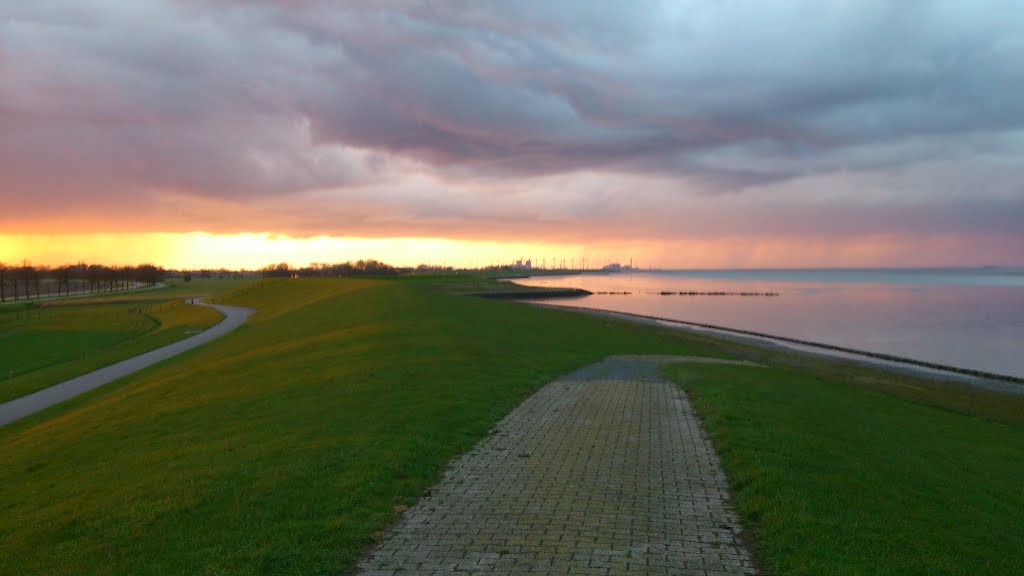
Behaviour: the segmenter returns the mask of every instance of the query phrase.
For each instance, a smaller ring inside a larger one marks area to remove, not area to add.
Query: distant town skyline
[[[52,0],[6,4],[0,14],[0,262],[57,265],[82,260],[119,264],[153,262],[173,268],[256,268],[272,262],[304,264],[373,258],[400,266],[444,262],[467,267],[520,258],[629,260],[660,268],[721,268],[1024,265],[1024,33],[1024,3],[953,1],[646,2],[617,4],[531,2],[347,3],[299,2]]]

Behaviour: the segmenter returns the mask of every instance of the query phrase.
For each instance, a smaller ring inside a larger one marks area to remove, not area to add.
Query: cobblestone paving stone
[[[442,481],[405,514],[384,542],[359,567],[364,576],[399,576],[485,574],[583,574],[590,575],[657,574],[717,576],[756,574],[756,570],[739,537],[740,525],[730,506],[727,483],[714,452],[684,394],[659,376],[658,365],[671,361],[715,361],[708,359],[656,356],[616,356],[584,368],[547,385],[509,414],[475,449],[452,463]]]

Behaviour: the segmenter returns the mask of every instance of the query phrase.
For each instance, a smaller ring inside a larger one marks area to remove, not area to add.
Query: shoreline
[[[712,333],[718,336],[745,343],[776,347],[802,353],[834,359],[839,359],[899,371],[940,378],[990,390],[1024,396],[1024,378],[972,369],[946,365],[887,354],[867,351],[823,343],[715,325],[648,315],[581,306],[557,305],[525,300],[529,304],[551,309],[572,310],[700,333]]]

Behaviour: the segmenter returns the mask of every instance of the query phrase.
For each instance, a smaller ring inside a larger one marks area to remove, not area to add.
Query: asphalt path
[[[222,313],[225,317],[220,323],[198,334],[171,344],[131,358],[35,392],[0,405],[0,427],[99,387],[219,338],[241,326],[255,310],[249,308],[211,304],[194,300],[195,305],[211,307]]]

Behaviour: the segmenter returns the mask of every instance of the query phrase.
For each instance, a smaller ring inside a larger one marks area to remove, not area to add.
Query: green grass
[[[409,504],[437,479],[447,461],[468,449],[525,396],[559,375],[611,353],[648,352],[722,355],[711,340],[601,318],[436,293],[403,283],[360,280],[281,280],[256,283],[223,300],[259,309],[247,324],[219,341],[0,430],[0,545],[10,574],[342,574],[353,568],[359,557],[395,517],[395,507]]]
[[[76,300],[0,310],[0,402],[9,400],[176,341],[219,322],[221,315],[213,309],[187,305],[181,300],[113,300],[93,303]]]
[[[613,353],[669,353],[754,358],[772,368],[686,366],[674,371],[705,419],[731,481],[742,516],[759,537],[759,558],[775,574],[1021,574],[1024,487],[1024,401],[909,377],[596,316],[447,294],[441,289],[480,280],[442,277],[412,280],[275,280],[246,284],[215,299],[259,310],[248,323],[224,338],[0,430],[0,574],[346,574],[400,510],[438,479],[446,462],[467,450],[524,397],[559,375]]]
[[[508,294],[519,292],[523,294],[549,290],[537,288],[501,280],[511,278],[522,277],[523,272],[492,270],[445,272],[433,273],[421,273],[398,276],[395,280],[403,283],[423,286],[433,290],[457,294],[481,295],[498,292]],[[530,276],[541,276],[564,275],[555,271],[534,270]]]
[[[132,306],[123,304],[106,306],[89,306],[61,309],[27,309],[9,313],[0,313],[0,336],[3,340],[3,345],[0,349],[0,367],[4,367],[4,374],[0,374],[1,379],[30,372],[55,363],[66,361],[90,350],[108,347],[123,340],[145,332],[157,326],[157,322]]]
[[[816,575],[899,574],[957,575],[1024,574],[1024,422],[1024,400],[995,394],[954,392],[952,386],[868,369],[841,368],[832,362],[805,361],[803,366],[776,365],[767,369],[679,365],[668,370],[691,396],[720,455],[744,523],[754,528],[760,560],[770,574]]]
[[[188,282],[175,278],[164,281],[166,287],[162,289],[163,293],[182,297],[197,296],[216,296],[236,290],[253,282],[253,280],[244,278],[195,278]]]

